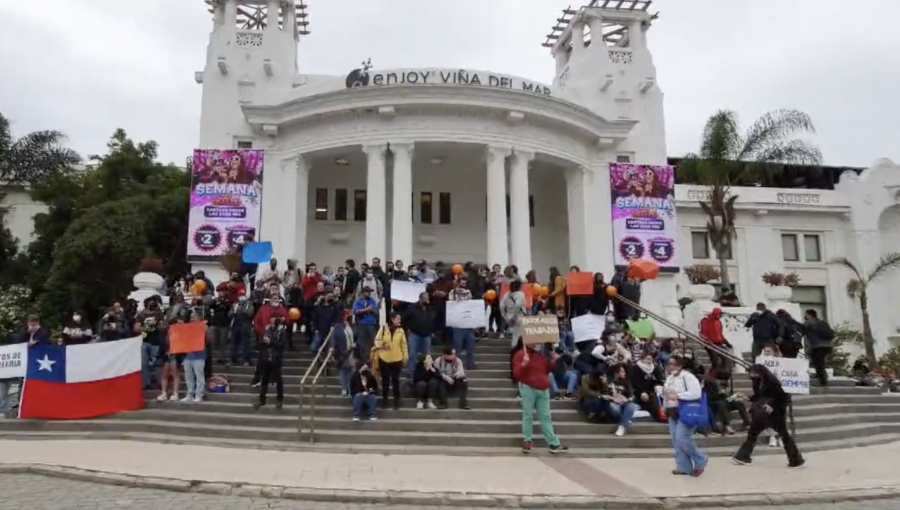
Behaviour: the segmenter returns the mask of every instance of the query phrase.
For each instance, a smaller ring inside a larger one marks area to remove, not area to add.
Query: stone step
[[[379,420],[366,426],[367,431],[458,434],[503,434],[519,430],[521,426],[518,416],[503,420],[482,420],[471,414],[460,419],[445,417],[442,410],[421,410],[415,418],[399,418],[394,410],[379,410]],[[186,412],[180,407],[168,407],[117,414],[103,419],[152,421],[261,427],[276,429],[301,425],[308,429],[310,419],[299,420],[290,410],[268,414],[249,414],[221,413],[202,411]],[[798,433],[815,428],[845,426],[862,422],[871,423],[900,423],[900,413],[870,413],[866,414],[847,414],[804,417],[794,417]],[[554,420],[556,432],[563,435],[612,434],[616,429],[616,425]],[[333,417],[317,416],[314,423],[317,430],[334,431],[359,430],[359,424],[351,420],[352,412],[348,404],[342,416]],[[654,422],[648,419],[642,419],[635,422],[629,431],[629,435],[668,434],[668,425]],[[743,426],[738,422],[732,425],[739,431]],[[540,431],[539,425],[534,423],[535,431]]]
[[[94,420],[48,421],[12,420],[0,421],[0,431],[99,432],[113,432],[124,433],[135,432],[225,438],[240,437],[244,439],[280,441],[309,441],[309,433],[299,433],[296,427],[289,426],[276,428],[214,424],[197,424],[178,421],[112,419]],[[366,420],[347,430],[317,429],[315,440],[325,443],[339,443],[393,445],[399,446],[413,444],[452,447],[464,446],[485,447],[514,447],[521,444],[520,432],[496,433],[391,432],[374,430]],[[671,448],[671,437],[661,429],[659,434],[637,434],[618,437],[607,434],[572,434],[561,437],[565,444],[581,448]],[[890,423],[878,423],[866,422],[847,425],[818,427],[799,430],[797,437],[802,447],[803,441],[827,441],[840,439],[848,436],[859,437],[866,435],[900,432],[900,420]],[[724,446],[736,447],[745,439],[741,435],[729,436],[713,436],[697,439],[701,448]],[[544,446],[543,435],[535,434],[535,444]]]
[[[415,409],[413,400],[409,400],[401,410],[384,409],[383,412],[396,419],[471,420],[500,421],[519,420],[521,415],[520,408],[473,408],[469,410],[461,410],[453,406],[443,410],[421,410]],[[281,416],[287,414],[297,416],[297,405],[291,405],[280,411],[276,411],[274,406],[265,406],[256,412],[247,402],[204,401],[201,405],[176,402],[160,402],[152,400],[147,402],[148,409],[176,409],[180,412],[198,412],[227,413],[240,415],[255,414],[267,415],[274,414]],[[795,405],[793,413],[795,418],[818,416],[834,416],[850,414],[885,413],[900,413],[900,398],[896,402],[886,403],[849,403],[841,404],[819,403],[800,405]],[[584,415],[575,405],[565,406],[565,402],[553,402],[553,417],[555,422],[586,422]],[[349,399],[335,405],[317,405],[315,412],[317,417],[349,417]],[[733,413],[733,419],[738,423],[737,413]],[[450,404],[454,404],[456,400],[451,400]]]
[[[60,431],[4,430],[0,427],[0,440],[125,440],[158,443],[276,451],[295,451],[329,453],[351,453],[389,455],[403,454],[412,455],[496,456],[512,456],[521,457],[520,445],[505,447],[487,447],[459,446],[453,447],[409,444],[403,445],[309,443],[307,438],[300,441],[280,441],[253,439],[193,436],[163,433],[116,431]],[[837,440],[812,441],[804,440],[800,445],[804,453],[810,452],[879,445],[900,441],[900,433],[875,433],[871,434],[852,434]],[[672,458],[672,449],[669,445],[658,448],[624,448],[620,447],[590,448],[573,447],[567,456],[575,458]],[[730,446],[704,446],[704,450],[709,456],[724,457],[733,455],[737,448]],[[784,456],[783,449],[762,445],[754,452],[754,456],[765,455]],[[547,450],[537,449],[530,456],[544,457],[549,456]]]
[[[818,393],[807,396],[797,396],[794,400],[794,409],[808,404],[827,403],[841,404],[850,403],[860,404],[877,403],[900,402],[900,400],[874,393],[854,393],[842,394],[834,393],[829,390],[828,394]],[[513,397],[479,397],[471,396],[470,403],[473,407],[481,409],[520,409],[520,401]],[[242,389],[238,392],[222,393],[207,393],[206,400],[213,402],[233,402],[250,404],[258,399],[258,393]],[[316,405],[346,405],[347,399],[334,392],[325,393],[324,397],[320,387],[316,396]],[[298,392],[285,392],[285,405],[298,405]],[[572,401],[551,401],[551,408],[567,407],[574,408],[577,404]],[[145,396],[148,400],[154,399],[158,393],[146,391]],[[269,391],[269,398],[274,400],[274,391]],[[309,406],[310,398],[307,394],[304,401]],[[412,399],[404,399],[411,404]]]

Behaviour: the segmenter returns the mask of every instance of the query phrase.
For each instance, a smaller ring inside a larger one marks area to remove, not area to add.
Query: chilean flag
[[[142,337],[109,342],[69,346],[35,345],[28,350],[26,375],[20,408],[20,418],[61,420],[93,418],[119,412],[145,408],[142,385],[141,362]]]

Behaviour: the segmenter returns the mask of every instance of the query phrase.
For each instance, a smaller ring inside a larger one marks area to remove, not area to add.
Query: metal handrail
[[[642,312],[649,317],[676,331],[689,340],[713,351],[729,359],[735,363],[745,368],[749,368],[751,364],[747,362],[741,357],[737,356],[732,352],[716,345],[672,322],[628,299],[618,294],[614,294],[613,298],[618,300],[624,304],[634,308]]]
[[[303,415],[302,411],[303,407],[304,391],[308,377],[319,360],[322,353],[329,344],[335,327],[332,327],[307,369],[300,382],[298,409],[298,432],[302,430],[302,419]]]
[[[311,382],[310,392],[309,441],[310,444],[314,444],[315,440],[315,404],[316,400],[315,391],[318,380],[322,373],[327,369],[329,361],[331,360],[334,353],[334,349],[330,348],[322,364]],[[323,391],[323,396],[326,394]]]

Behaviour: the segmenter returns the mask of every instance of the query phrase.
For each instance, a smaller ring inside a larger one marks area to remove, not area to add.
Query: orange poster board
[[[576,296],[593,295],[593,273],[589,272],[570,272],[567,274],[566,293],[570,296]]]
[[[201,321],[182,324],[174,324],[169,326],[168,331],[170,348],[169,349],[169,354],[179,354],[205,351],[206,331],[207,328],[205,323]]]
[[[533,303],[533,291],[532,284],[523,283],[522,289],[525,295],[526,307],[527,310],[531,310]],[[501,289],[501,300],[510,292],[509,284],[502,284]]]

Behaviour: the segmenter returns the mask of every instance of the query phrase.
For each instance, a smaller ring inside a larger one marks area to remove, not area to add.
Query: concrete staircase
[[[312,358],[303,345],[302,352],[288,352],[285,367],[285,407],[280,412],[274,408],[274,391],[270,393],[270,404],[256,412],[251,406],[257,392],[249,386],[254,368],[215,366],[215,372],[225,374],[231,382],[230,394],[209,394],[205,403],[156,402],[154,393],[147,393],[147,409],[98,419],[57,422],[0,420],[0,438],[119,438],[152,441],[290,450],[303,449],[354,452],[504,455],[516,453],[521,443],[520,411],[515,389],[508,377],[508,348],[505,341],[481,340],[478,346],[478,369],[469,373],[471,410],[458,410],[452,398],[448,410],[416,410],[414,401],[407,399],[399,411],[381,408],[378,422],[352,422],[349,400],[340,397],[336,374],[321,378],[316,392],[315,443],[310,445],[308,397],[302,419],[298,418],[299,382]],[[856,388],[851,380],[834,380],[826,390],[814,386],[811,396],[795,397],[794,411],[798,440],[804,451],[883,443],[900,440],[900,398],[869,388]],[[552,408],[556,431],[576,456],[639,457],[672,456],[667,426],[646,421],[638,421],[624,438],[613,437],[614,426],[588,423],[572,401],[553,401]],[[734,419],[739,435],[702,438],[700,444],[713,455],[731,454],[743,439],[738,418]],[[735,376],[735,389],[750,393],[750,383],[745,374]],[[539,426],[535,422],[535,442],[544,445]],[[763,446],[758,453],[777,453],[781,451]],[[699,354],[697,359],[703,362],[706,354]]]

